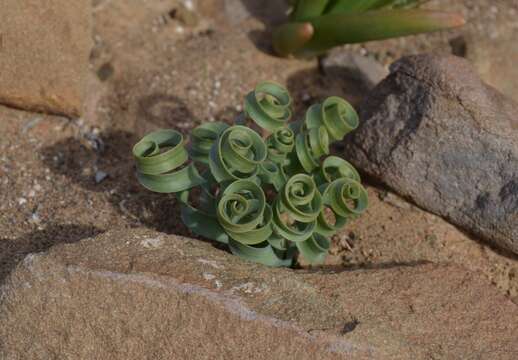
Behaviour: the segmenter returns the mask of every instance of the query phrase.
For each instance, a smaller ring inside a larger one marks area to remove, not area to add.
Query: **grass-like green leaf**
[[[403,36],[435,31],[458,26],[464,24],[463,18],[455,14],[428,10],[385,10],[367,12],[359,16],[352,14],[331,14],[315,18],[310,21],[315,30],[314,35],[304,46],[302,52],[315,53],[320,53],[332,47],[348,43],[357,43]]]
[[[323,14],[330,0],[299,0],[295,5],[292,15],[292,19],[295,21],[305,21],[307,20]]]
[[[325,10],[325,14],[348,13],[361,13],[370,10],[382,8],[393,4],[396,0],[336,0],[331,2]]]

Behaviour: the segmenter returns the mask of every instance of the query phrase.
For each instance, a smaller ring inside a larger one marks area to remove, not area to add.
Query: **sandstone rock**
[[[481,81],[466,61],[459,58],[423,55],[404,58],[393,65],[391,75],[381,83],[365,101],[361,109],[361,126],[346,142],[347,157],[361,169],[379,179],[404,196],[410,198],[421,207],[446,218],[451,222],[492,243],[518,254],[518,105]]]
[[[161,234],[147,229],[106,233],[96,238],[53,248],[47,253],[29,255],[11,275],[3,290],[0,303],[0,357],[7,359],[79,358],[112,359],[381,359],[478,358],[513,359],[518,349],[518,335],[514,326],[518,321],[518,308],[483,279],[458,267],[432,264],[353,271],[319,273],[268,268],[243,261],[200,241]]]
[[[91,45],[90,20],[91,16],[91,0],[68,1],[52,0],[43,3],[37,0],[4,0],[2,5],[0,16],[0,103],[24,109],[69,115],[74,116],[80,114],[88,65],[88,58]]]
[[[518,37],[518,27],[515,20],[512,24],[508,23],[499,24],[497,34],[488,39],[480,40],[474,40],[478,38],[477,33],[468,36],[466,54],[467,59],[473,62],[478,72],[487,83],[496,88],[504,94],[518,101],[518,68],[516,64],[518,61],[518,43],[516,40]]]
[[[478,15],[468,16],[469,25],[464,28],[457,29],[462,34],[449,41],[453,51],[460,50],[460,54],[469,60],[486,83],[496,88],[504,94],[518,101],[518,82],[510,79],[518,79],[518,68],[516,64],[518,60],[518,26],[516,19],[518,12],[518,3],[514,1],[485,1],[474,8],[471,1],[463,1],[470,13],[479,13]]]

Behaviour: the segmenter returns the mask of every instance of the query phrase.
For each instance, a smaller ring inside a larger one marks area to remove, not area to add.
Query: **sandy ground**
[[[275,2],[259,7],[252,1],[238,0],[226,11],[221,1],[209,0],[194,2],[195,10],[189,11],[190,2],[152,0],[137,2],[129,0],[95,0],[94,4],[95,44],[91,57],[91,76],[85,114],[80,120],[31,113],[0,107],[0,279],[0,283],[27,253],[44,250],[57,243],[73,242],[114,228],[147,227],[188,236],[190,232],[180,223],[174,196],[147,193],[135,180],[130,147],[145,133],[155,128],[171,127],[186,133],[201,122],[216,119],[230,122],[241,109],[243,97],[257,82],[268,79],[284,83],[291,91],[298,115],[311,103],[331,94],[343,96],[357,105],[367,91],[346,73],[331,76],[319,73],[315,60],[278,59],[269,53],[268,26],[279,20],[279,10]],[[371,204],[367,214],[336,236],[327,266],[366,267],[381,267],[427,261],[457,263],[484,274],[500,289],[518,302],[518,261],[516,256],[493,249],[470,237],[437,217],[415,207],[368,179]],[[434,49],[451,53],[451,39],[458,37],[456,31],[439,34],[351,47],[386,64],[402,54]],[[490,7],[504,8],[511,3],[482,1],[465,7],[462,1],[449,1],[448,6],[463,11],[469,19],[495,21]]]

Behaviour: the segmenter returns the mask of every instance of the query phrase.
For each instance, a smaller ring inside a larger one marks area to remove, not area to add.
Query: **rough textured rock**
[[[11,275],[3,290],[0,303],[0,357],[7,359],[87,358],[112,359],[243,359],[316,359],[407,359],[460,358],[513,359],[518,351],[518,335],[514,329],[518,319],[518,308],[478,275],[454,266],[427,264],[352,271],[319,273],[267,268],[242,261],[201,241],[164,235],[147,229],[106,233],[96,238],[52,248],[47,254],[30,254]]]
[[[381,83],[365,101],[361,110],[362,125],[346,142],[347,157],[361,169],[379,179],[404,196],[413,200],[416,204],[493,243],[518,253],[518,105],[481,81],[466,61],[452,56],[444,57],[429,55],[422,55],[404,58],[392,66],[391,75]]]
[[[0,19],[0,103],[24,109],[69,115],[80,115],[88,64],[88,60],[91,44],[91,0],[66,1],[62,0],[51,0],[44,3],[38,0],[3,0]]]

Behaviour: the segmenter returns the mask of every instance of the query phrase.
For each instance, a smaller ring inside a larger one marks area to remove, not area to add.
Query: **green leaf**
[[[330,141],[342,140],[344,136],[358,127],[359,123],[359,118],[357,113],[354,109],[348,102],[341,98],[334,96],[328,98],[321,104],[316,104],[311,106],[306,113],[304,126],[308,129],[318,128],[323,125],[329,134]]]
[[[333,1],[329,4],[324,13],[327,14],[335,14],[340,13],[345,14],[356,13],[356,14],[364,12],[368,10],[377,9],[390,5],[397,0],[339,0],[337,1]]]
[[[198,235],[221,243],[228,244],[229,238],[227,234],[216,218],[216,216],[213,216],[190,205],[188,200],[189,198],[189,191],[184,191],[180,193],[179,197],[182,203],[181,212],[181,218],[183,223],[193,232]]]
[[[289,54],[294,54],[304,56],[311,56],[323,53],[333,47],[345,44],[358,43],[410,35],[441,30],[461,26],[466,22],[461,15],[450,13],[428,10],[376,10],[365,12],[361,14],[352,14],[342,13],[328,14],[313,18],[304,23],[306,28],[310,24],[313,31],[313,35],[310,40],[300,41],[295,38],[300,35],[291,32],[294,31],[290,23],[282,25],[274,31],[274,47],[279,54],[285,56]],[[293,44],[286,44],[290,39],[294,40]],[[275,39],[280,35],[284,39]]]
[[[133,154],[137,167],[137,177],[140,183],[149,190],[156,192],[165,193],[180,192],[202,184],[206,181],[200,176],[197,170],[192,163],[182,168],[188,160],[188,154],[184,146],[183,136],[175,130],[159,130],[149,134],[136,144],[133,149]]]
[[[366,12],[360,16],[353,14],[334,14],[326,15],[310,20],[316,32],[311,40],[304,45],[304,52],[317,53],[322,52],[332,47],[344,44],[370,41],[410,35],[426,32],[436,31],[463,25],[464,21],[461,16],[455,14],[428,10],[383,10]]]
[[[419,6],[430,1],[431,0],[394,0],[392,6],[394,8],[414,8]]]
[[[305,174],[297,174],[289,179],[281,192],[277,197],[274,203],[273,210],[273,228],[276,234],[292,242],[299,242],[308,239],[312,234],[316,226],[316,220],[322,208],[322,200],[321,195],[311,177]]]
[[[263,183],[268,184],[274,186],[275,190],[278,191],[283,187],[287,180],[287,178],[283,168],[277,164],[271,161],[267,160],[260,165],[260,170],[258,175],[260,179]]]
[[[277,129],[267,138],[266,142],[268,149],[268,158],[272,161],[278,164],[284,164],[286,160],[287,156],[293,149],[295,145],[295,135],[293,130],[287,127],[282,127]]]
[[[340,178],[349,178],[358,182],[362,181],[359,174],[352,164],[343,159],[336,156],[330,156],[325,159],[320,168],[314,175],[315,182],[319,186],[326,183],[330,183]]]
[[[339,178],[329,184],[325,184],[320,187],[322,193],[324,205],[321,212],[318,217],[316,232],[325,236],[332,236],[344,226],[349,220],[358,216],[365,211],[368,205],[368,196],[366,190],[362,187],[360,183],[352,179],[346,178]],[[334,223],[329,222],[326,213],[326,208],[332,211],[335,219]]]
[[[216,141],[220,134],[230,126],[225,123],[219,122],[210,122],[201,125],[193,129],[191,135],[191,141],[189,154],[193,160],[207,165],[211,147]]]
[[[329,205],[336,214],[343,217],[356,217],[365,211],[368,205],[368,197],[367,192],[359,182],[348,178],[339,178],[328,185],[323,192],[324,204]]]
[[[292,15],[292,19],[295,21],[303,21],[323,14],[324,10],[328,4],[329,0],[298,0],[295,5]]]
[[[293,261],[292,257],[284,257],[283,254],[277,251],[267,242],[252,246],[240,243],[231,239],[229,241],[229,247],[232,253],[239,256],[244,259],[250,261],[273,267],[290,266]]]
[[[246,114],[258,125],[262,128],[272,132],[281,127],[285,127],[292,115],[292,109],[291,111],[292,102],[291,98],[287,90],[279,84],[272,82],[263,82],[256,86],[255,90],[251,92],[246,96],[244,109]]]
[[[265,143],[259,135],[251,129],[244,126],[236,125],[225,130],[211,148],[209,159],[209,164],[212,175],[218,183],[225,181],[232,181],[242,179],[249,179],[255,177],[259,169],[259,165],[267,158],[267,151]]]
[[[249,180],[239,180],[230,184],[223,192],[218,204],[217,211],[217,215],[219,222],[231,238],[242,244],[251,245],[255,245],[266,241],[272,233],[271,220],[272,222],[272,212],[270,208],[266,203],[265,195],[261,187]]]
[[[276,28],[273,32],[273,43],[272,43],[274,51],[281,56],[289,56],[301,50],[310,41],[314,34],[314,28],[312,24],[308,22],[298,23],[292,23],[290,22]]]
[[[305,241],[296,243],[296,245],[303,257],[309,262],[314,265],[323,263],[330,247],[330,243],[329,239],[319,233],[315,233],[315,234]]]
[[[324,155],[329,154],[329,135],[324,126],[320,126],[305,131],[297,135],[296,142],[296,154],[302,168],[308,173],[309,173],[319,166],[319,159]]]

